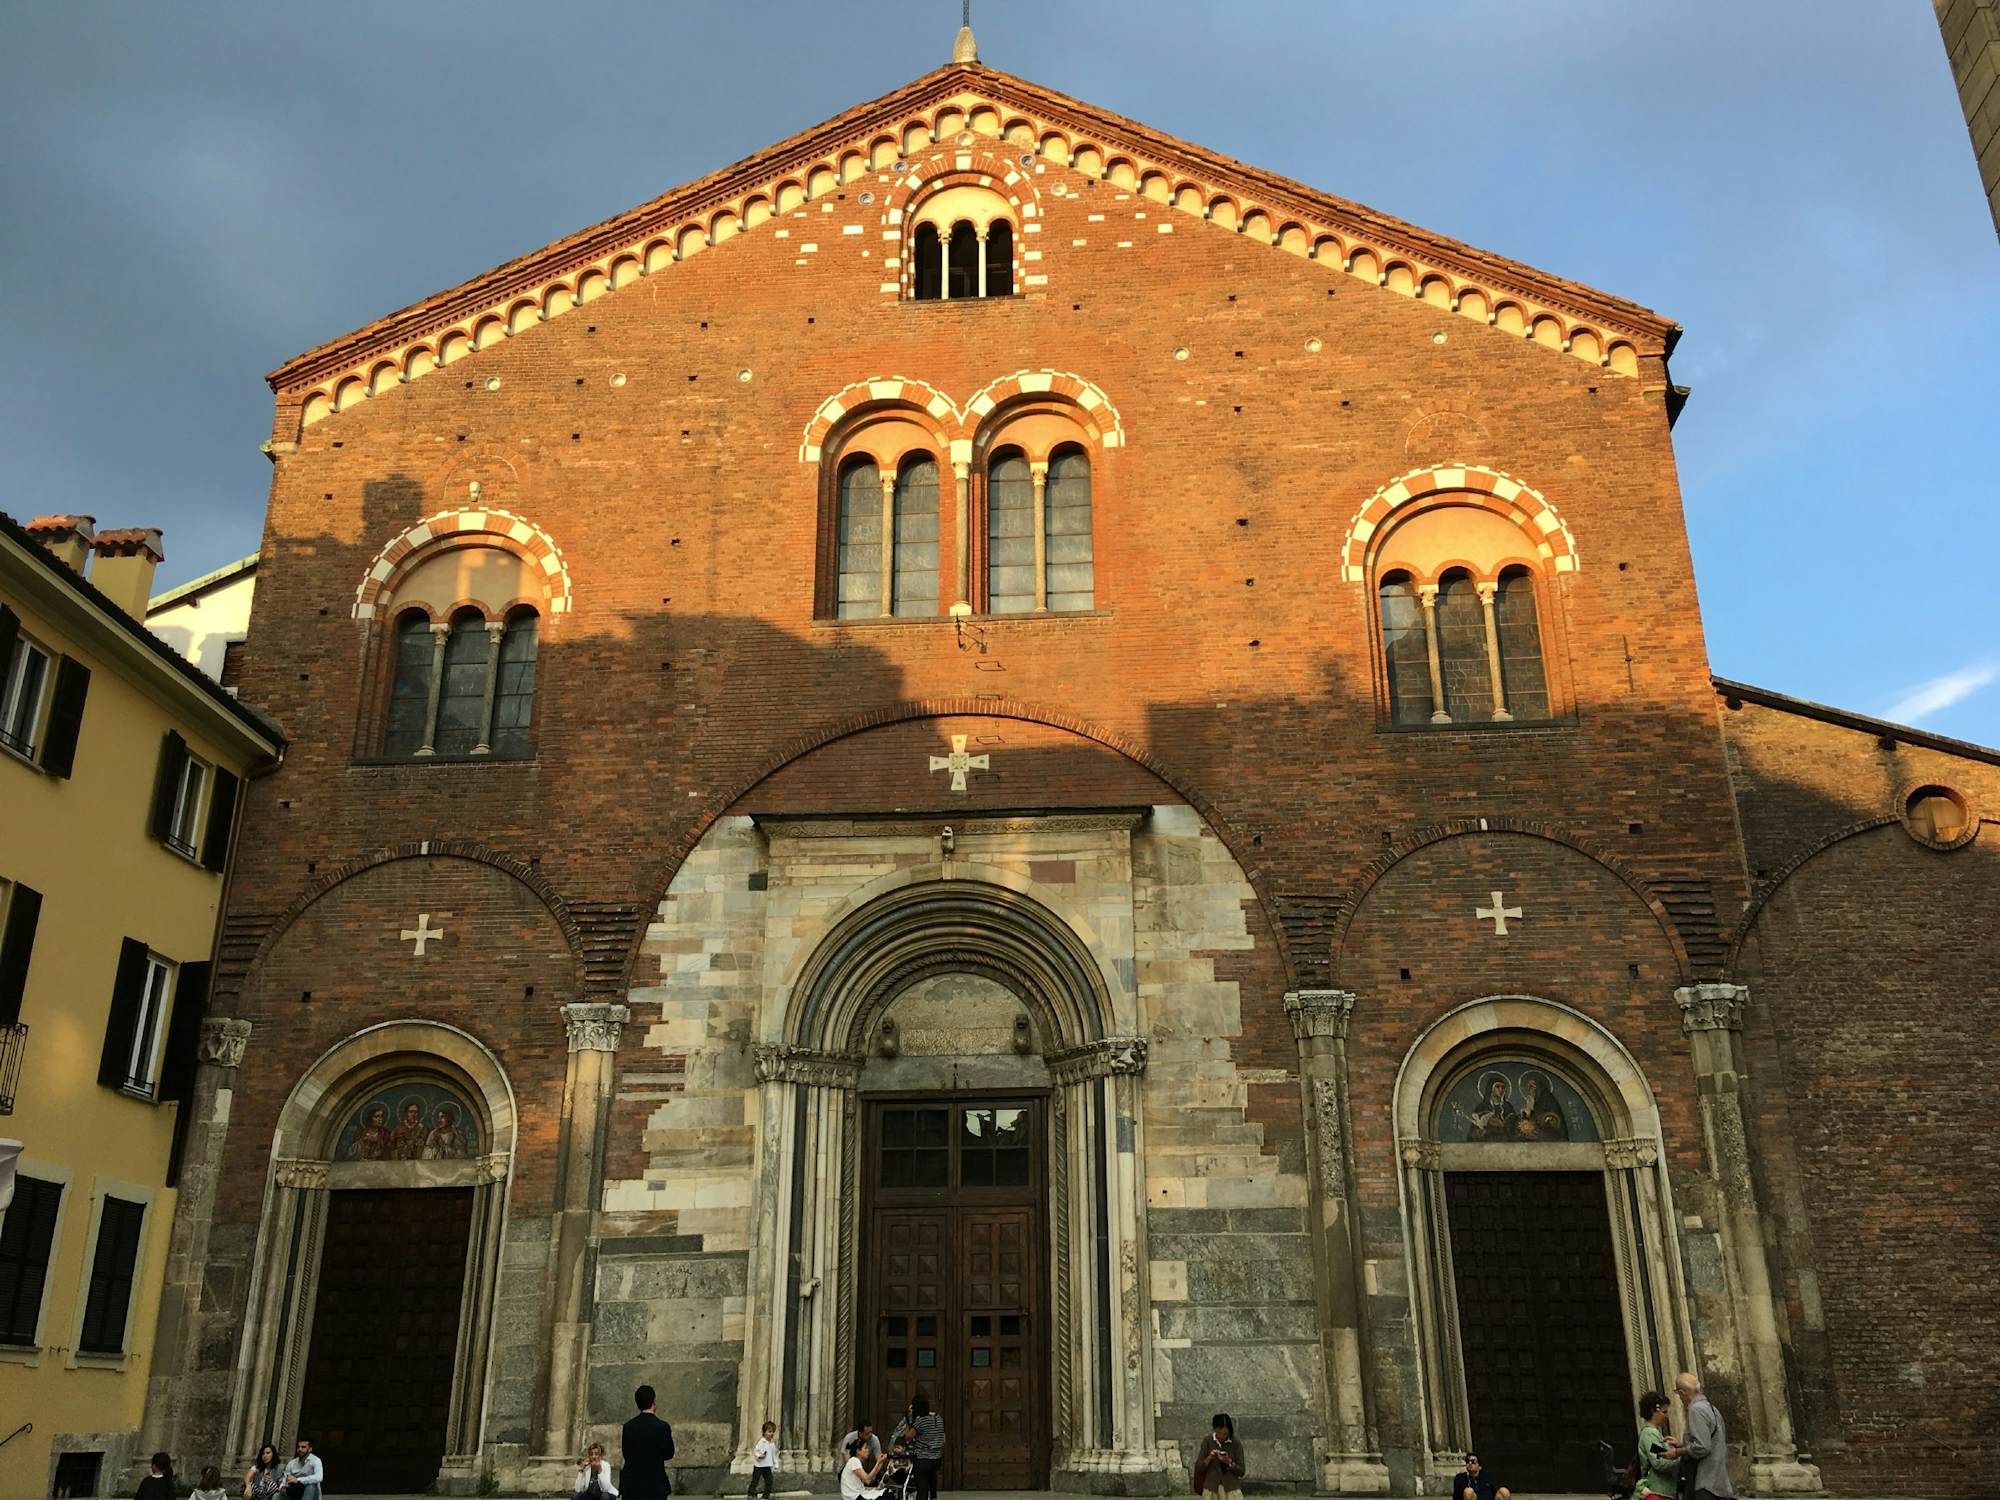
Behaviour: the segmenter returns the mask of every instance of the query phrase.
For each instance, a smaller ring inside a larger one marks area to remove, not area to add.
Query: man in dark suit
[[[625,1423],[622,1430],[620,1487],[623,1500],[666,1500],[673,1491],[664,1465],[674,1457],[675,1449],[671,1426],[655,1414],[656,1394],[651,1385],[642,1385],[635,1392],[636,1415]]]

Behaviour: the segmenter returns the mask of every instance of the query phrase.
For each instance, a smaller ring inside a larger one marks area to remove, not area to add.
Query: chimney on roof
[[[161,530],[141,527],[98,532],[91,546],[97,558],[90,576],[96,587],[110,602],[136,621],[143,621],[151,594],[155,568],[164,559]]]
[[[81,576],[84,572],[94,537],[94,517],[83,515],[50,515],[31,519],[25,528],[35,539],[74,572]]]

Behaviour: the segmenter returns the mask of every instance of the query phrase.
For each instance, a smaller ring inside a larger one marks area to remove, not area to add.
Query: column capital
[[[209,1064],[224,1069],[233,1070],[241,1064],[253,1027],[250,1021],[233,1018],[211,1017],[203,1020],[200,1025],[196,1055],[198,1063]]]
[[[1345,1040],[1349,1017],[1356,1000],[1355,993],[1342,990],[1297,990],[1285,995],[1284,1006],[1296,1040],[1302,1043],[1312,1037],[1328,1037]]]
[[[1644,1138],[1615,1138],[1604,1141],[1606,1167],[1617,1169],[1632,1169],[1655,1166],[1659,1156],[1659,1143],[1655,1140]]]
[[[274,1164],[274,1173],[278,1186],[306,1190],[322,1190],[327,1187],[329,1163],[323,1160],[295,1159],[279,1159]]]
[[[820,1052],[810,1048],[786,1044],[759,1044],[755,1049],[754,1059],[755,1073],[759,1082],[786,1082],[851,1091],[857,1087],[862,1064],[861,1058]]]
[[[1441,1169],[1441,1156],[1440,1143],[1433,1140],[1419,1139],[1404,1139],[1399,1144],[1400,1158],[1406,1166],[1419,1170],[1437,1171]]]
[[[1491,605],[1495,602],[1497,595],[1497,582],[1491,581],[1475,582],[1475,588],[1477,595],[1483,604]]]
[[[1417,585],[1417,591],[1421,604],[1427,607],[1435,605],[1440,589],[1439,585],[1435,583],[1425,583]]]
[[[427,627],[433,635],[440,638],[447,637],[452,633],[453,626],[448,622],[433,623]]]
[[[1689,1033],[1706,1030],[1740,1030],[1749,997],[1747,986],[1725,983],[1701,983],[1677,988],[1674,996],[1683,1011],[1683,1031]]]
[[[1112,1036],[1049,1055],[1047,1060],[1053,1082],[1060,1086],[1100,1077],[1143,1073],[1148,1062],[1149,1044],[1145,1038],[1134,1036]]]
[[[503,636],[507,628],[507,621],[486,621],[482,627],[495,642]]]
[[[617,1052],[620,1044],[623,1026],[630,1018],[630,1009],[623,1004],[607,1002],[582,1002],[563,1005],[562,1014],[567,1029],[568,1045],[570,1052],[587,1051]]]

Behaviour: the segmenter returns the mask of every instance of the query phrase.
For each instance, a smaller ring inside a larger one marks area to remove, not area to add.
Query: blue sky
[[[1675,434],[1713,663],[1719,674],[2000,745],[2000,590],[1969,560],[1994,557],[2000,522],[1992,436],[2000,377],[2000,258],[1930,6],[1881,0],[1678,0],[1672,5],[1549,0],[1408,4],[975,1],[984,60],[1237,157],[1659,309],[1687,326],[1673,372],[1695,392]],[[959,7],[944,0],[554,5],[370,0],[332,6],[6,2],[0,73],[0,264],[9,292],[0,360],[1,507],[22,514],[74,509],[167,530],[170,583],[254,549],[268,487],[266,371],[301,350],[748,153],[935,67],[948,56]]]

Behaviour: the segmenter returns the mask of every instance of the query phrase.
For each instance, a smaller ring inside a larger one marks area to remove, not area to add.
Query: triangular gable
[[[1646,308],[1484,251],[1211,152],[1018,78],[972,63],[955,63],[731,166],[424,300],[292,360],[266,377],[279,397],[278,436],[462,357],[678,262],[861,178],[958,143],[979,143],[1076,170],[1347,275],[1417,298],[1620,374],[1636,375],[1641,359],[1668,354],[1678,329]]]

